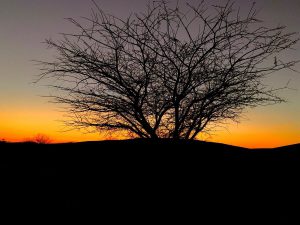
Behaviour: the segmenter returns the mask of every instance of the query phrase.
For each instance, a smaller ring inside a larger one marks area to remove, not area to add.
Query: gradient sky
[[[62,132],[65,128],[59,120],[63,119],[60,109],[57,105],[50,104],[47,99],[39,96],[49,94],[50,90],[46,88],[41,84],[35,85],[31,83],[39,73],[39,67],[31,60],[51,60],[53,56],[43,43],[45,39],[50,37],[54,39],[60,38],[59,33],[63,32],[67,33],[75,31],[73,26],[63,18],[71,17],[76,18],[90,15],[92,3],[88,0],[0,0],[0,139],[11,141],[22,141],[32,137],[41,132],[57,142],[93,140],[103,139],[103,135],[82,133],[78,131]],[[206,140],[248,147],[272,147],[296,143],[300,143],[300,74],[290,71],[282,71],[274,75],[267,83],[278,87],[283,86],[290,80],[290,90],[283,91],[281,95],[289,101],[283,104],[251,109],[244,113],[239,124],[229,124],[224,128],[219,128]],[[256,5],[260,12],[258,17],[264,20],[268,24],[276,25],[281,24],[287,26],[289,31],[300,32],[300,0],[258,0]],[[104,11],[124,18],[132,12],[142,12],[148,0],[95,0]],[[300,59],[300,43],[298,43],[295,51],[286,56],[286,59]],[[251,5],[251,0],[235,0],[236,4],[245,10]],[[225,2],[220,0],[208,1],[208,3]],[[300,72],[300,64],[295,68]],[[187,0],[192,3],[198,0]],[[179,0],[180,4],[186,0]]]

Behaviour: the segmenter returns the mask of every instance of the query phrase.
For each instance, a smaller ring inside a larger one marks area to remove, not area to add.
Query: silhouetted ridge
[[[24,208],[32,210],[45,210],[85,209],[114,214],[117,206],[128,216],[127,210],[146,218],[156,215],[158,211],[167,214],[166,210],[180,215],[184,212],[189,213],[195,213],[200,219],[207,218],[219,224],[228,223],[246,224],[243,222],[274,224],[284,217],[296,217],[298,211],[289,206],[291,198],[295,204],[300,201],[298,179],[300,171],[300,154],[299,145],[294,145],[273,149],[252,150],[223,144],[198,141],[150,140],[138,139],[134,140],[86,142],[58,144],[12,143],[0,143],[0,162],[3,193],[2,203],[7,209]]]

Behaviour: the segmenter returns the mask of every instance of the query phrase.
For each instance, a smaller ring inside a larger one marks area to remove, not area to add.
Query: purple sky
[[[68,33],[74,31],[74,27],[68,22],[63,19],[68,17],[79,18],[82,16],[89,16],[93,6],[91,1],[87,0],[0,0],[0,7],[0,111],[29,109],[48,108],[48,110],[55,110],[55,106],[48,104],[46,99],[38,97],[39,95],[48,94],[50,91],[42,86],[33,85],[30,83],[39,72],[39,68],[30,60],[44,60],[51,59],[52,55],[51,53],[42,42],[47,38],[59,38],[59,33],[64,32]],[[253,124],[258,123],[272,124],[277,118],[288,117],[288,123],[292,123],[299,132],[299,143],[300,141],[300,74],[294,73],[290,71],[276,74],[270,83],[276,86],[283,86],[290,79],[291,88],[299,90],[287,90],[282,93],[289,101],[289,103],[250,110],[249,118]],[[266,21],[266,23],[275,25],[280,24],[287,25],[290,31],[300,32],[300,0],[256,0],[256,7],[260,10],[259,17]],[[126,16],[133,12],[139,12],[143,11],[148,0],[95,0],[103,10],[120,17]],[[248,0],[236,0],[236,5],[240,6],[242,10],[246,10],[250,6],[252,1]],[[296,51],[287,56],[287,58],[300,59],[300,43],[296,47]],[[268,115],[259,121],[255,121],[251,114],[264,114]],[[206,3],[224,3],[224,0],[219,0],[209,1]],[[198,0],[186,0],[191,4],[199,2]],[[180,5],[187,1],[179,0]],[[300,64],[296,67],[300,72]],[[1,137],[1,125],[0,127],[0,139]]]

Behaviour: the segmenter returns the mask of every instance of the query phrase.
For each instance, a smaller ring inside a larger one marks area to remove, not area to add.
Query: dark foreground
[[[120,220],[124,222],[137,221],[141,224],[145,222],[160,223],[168,223],[172,221],[189,224],[192,219],[205,224],[295,224],[295,220],[300,221],[300,193],[300,146],[296,145],[270,150],[251,150],[220,144],[201,142],[179,142],[163,141],[155,142],[140,140],[128,141],[94,142],[70,144],[43,145],[30,143],[12,144],[0,143],[1,184],[2,188],[1,207],[11,211],[28,210],[35,213],[59,213],[69,211],[88,212],[99,216],[98,219],[109,217],[111,221]]]

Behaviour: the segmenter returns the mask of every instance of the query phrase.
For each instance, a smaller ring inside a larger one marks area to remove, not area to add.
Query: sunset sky
[[[84,133],[77,131],[67,131],[62,122],[63,116],[58,106],[50,103],[41,95],[48,95],[51,91],[42,84],[32,84],[36,77],[40,72],[38,67],[32,60],[53,60],[52,52],[48,50],[43,42],[47,38],[60,39],[59,33],[71,33],[76,31],[73,25],[64,19],[69,17],[78,18],[91,15],[92,1],[86,0],[0,0],[0,138],[9,141],[21,141],[29,139],[39,133],[43,133],[56,142],[95,140],[104,139],[103,135],[96,133]],[[206,140],[253,148],[258,147],[273,147],[291,144],[300,143],[300,74],[289,70],[276,73],[267,83],[275,87],[284,87],[289,80],[289,89],[280,93],[289,102],[277,105],[250,109],[243,114],[239,124],[232,123],[223,128],[219,128]],[[272,25],[286,25],[289,31],[300,32],[300,0],[257,0],[256,7],[260,12],[258,17]],[[127,17],[130,13],[143,11],[148,0],[96,0],[100,7],[105,11],[120,17]],[[300,42],[295,47],[295,51],[290,52],[285,59],[300,59]],[[236,5],[245,10],[251,6],[251,0],[236,0]],[[208,1],[208,3],[225,2],[220,0]],[[190,4],[199,0],[187,0]],[[300,72],[300,64],[294,68]],[[186,1],[179,0],[180,4]]]

